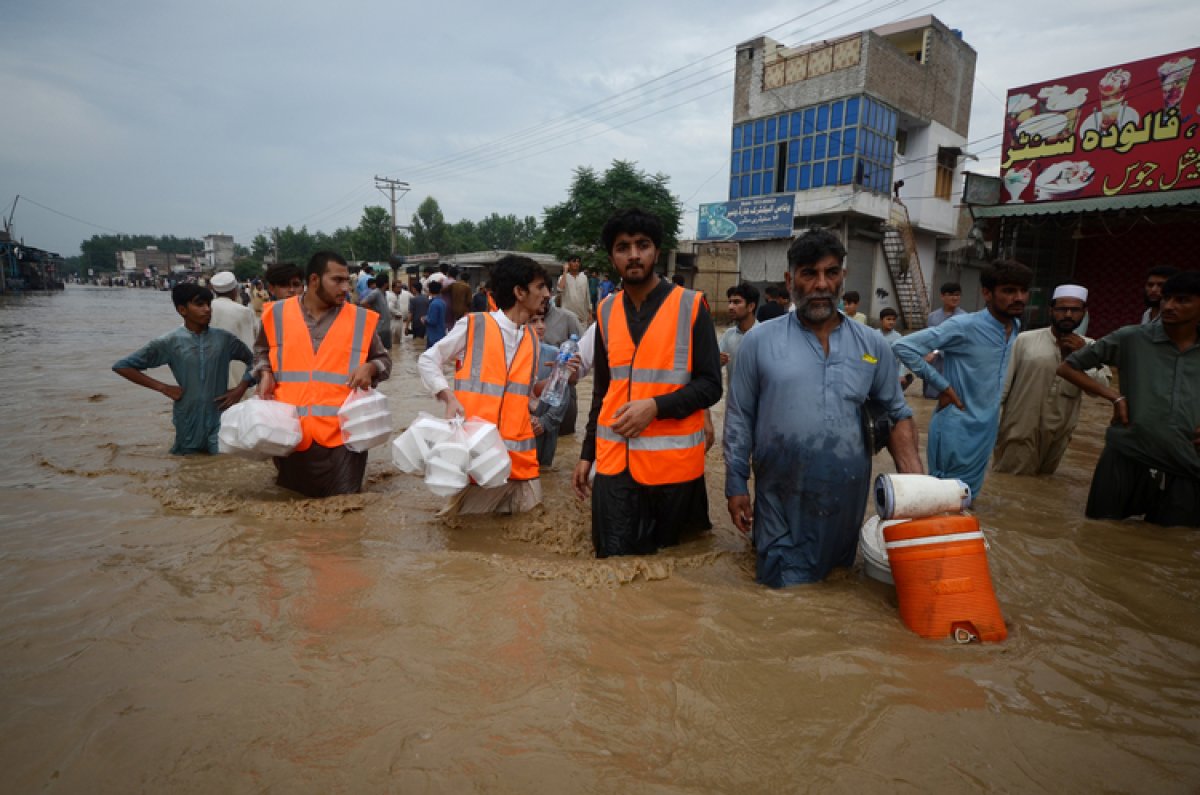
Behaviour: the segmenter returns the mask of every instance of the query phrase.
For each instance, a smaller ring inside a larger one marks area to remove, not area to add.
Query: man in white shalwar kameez
[[[1082,393],[1080,389],[1055,375],[1056,370],[1066,356],[1094,341],[1075,333],[1086,314],[1087,289],[1076,285],[1061,285],[1054,291],[1051,306],[1052,324],[1048,327],[1019,334],[1014,346],[1002,396],[1002,414],[994,455],[993,469],[998,472],[1022,475],[1049,475],[1055,472],[1065,452],[1078,420]],[[1111,372],[1105,367],[1087,374],[1106,386]]]

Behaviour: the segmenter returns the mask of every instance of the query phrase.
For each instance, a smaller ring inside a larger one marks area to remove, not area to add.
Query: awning
[[[1185,206],[1200,204],[1200,189],[1140,193],[1117,196],[1017,204],[1007,204],[991,206],[970,206],[974,218],[999,218],[1061,214],[1076,214],[1115,211],[1125,209]]]

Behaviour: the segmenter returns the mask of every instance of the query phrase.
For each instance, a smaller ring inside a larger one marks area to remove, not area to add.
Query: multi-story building
[[[230,268],[233,264],[235,256],[235,244],[232,235],[214,234],[204,236],[204,253],[206,268],[211,271]]]
[[[783,282],[790,236],[818,224],[836,229],[848,246],[846,290],[857,290],[863,297],[862,309],[874,317],[885,305],[898,308],[910,329],[922,326],[930,303],[930,287],[943,275],[935,271],[939,245],[958,235],[961,167],[967,148],[976,54],[960,35],[930,15],[792,49],[764,36],[737,47],[727,208],[730,222],[705,223],[723,211],[708,204],[701,212],[700,240],[738,240],[741,278],[758,283]],[[771,202],[786,215],[790,204],[791,222],[750,240],[736,234],[737,220],[767,216]]]

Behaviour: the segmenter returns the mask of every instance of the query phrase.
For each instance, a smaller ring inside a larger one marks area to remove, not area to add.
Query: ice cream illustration
[[[1117,123],[1125,101],[1125,96],[1131,81],[1131,74],[1126,70],[1117,68],[1108,72],[1099,82],[1101,113],[1101,128],[1106,129]]]
[[[1014,135],[1016,130],[1021,124],[1034,116],[1038,100],[1028,94],[1018,93],[1007,98],[1006,130],[1010,138]]]
[[[1009,203],[1021,203],[1022,201],[1020,197],[1032,180],[1033,177],[1032,172],[1029,168],[1023,168],[1019,169],[1011,169],[1004,174],[1003,181],[1004,185],[1010,196]]]
[[[1164,111],[1173,108],[1178,108],[1183,96],[1195,62],[1191,58],[1184,56],[1176,60],[1165,62],[1158,67],[1158,71],[1164,98]]]
[[[1087,100],[1088,90],[1081,87],[1072,92],[1068,92],[1064,89],[1045,98],[1046,109],[1050,112],[1063,114],[1067,117],[1068,123],[1066,129],[1068,135],[1074,131],[1079,114],[1079,110]],[[1062,88],[1060,85],[1053,88]]]

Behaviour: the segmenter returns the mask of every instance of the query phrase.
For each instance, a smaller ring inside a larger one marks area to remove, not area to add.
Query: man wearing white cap
[[[1086,313],[1087,289],[1077,285],[1061,285],[1055,289],[1051,303],[1051,323],[1050,327],[1020,333],[1015,342],[1002,395],[1002,413],[994,455],[993,469],[998,472],[1022,475],[1049,475],[1055,472],[1065,452],[1079,417],[1082,393],[1079,388],[1056,376],[1055,372],[1065,357],[1089,344],[1093,341],[1076,333]],[[1089,376],[1106,386],[1111,374],[1107,367],[1087,372]]]
[[[219,271],[210,280],[210,285],[215,297],[212,303],[211,327],[225,330],[233,334],[249,348],[254,345],[255,337],[256,315],[252,309],[243,305],[237,300],[238,282],[234,274],[229,271]],[[239,361],[232,361],[227,383],[231,389],[239,384],[245,373],[246,365]]]

